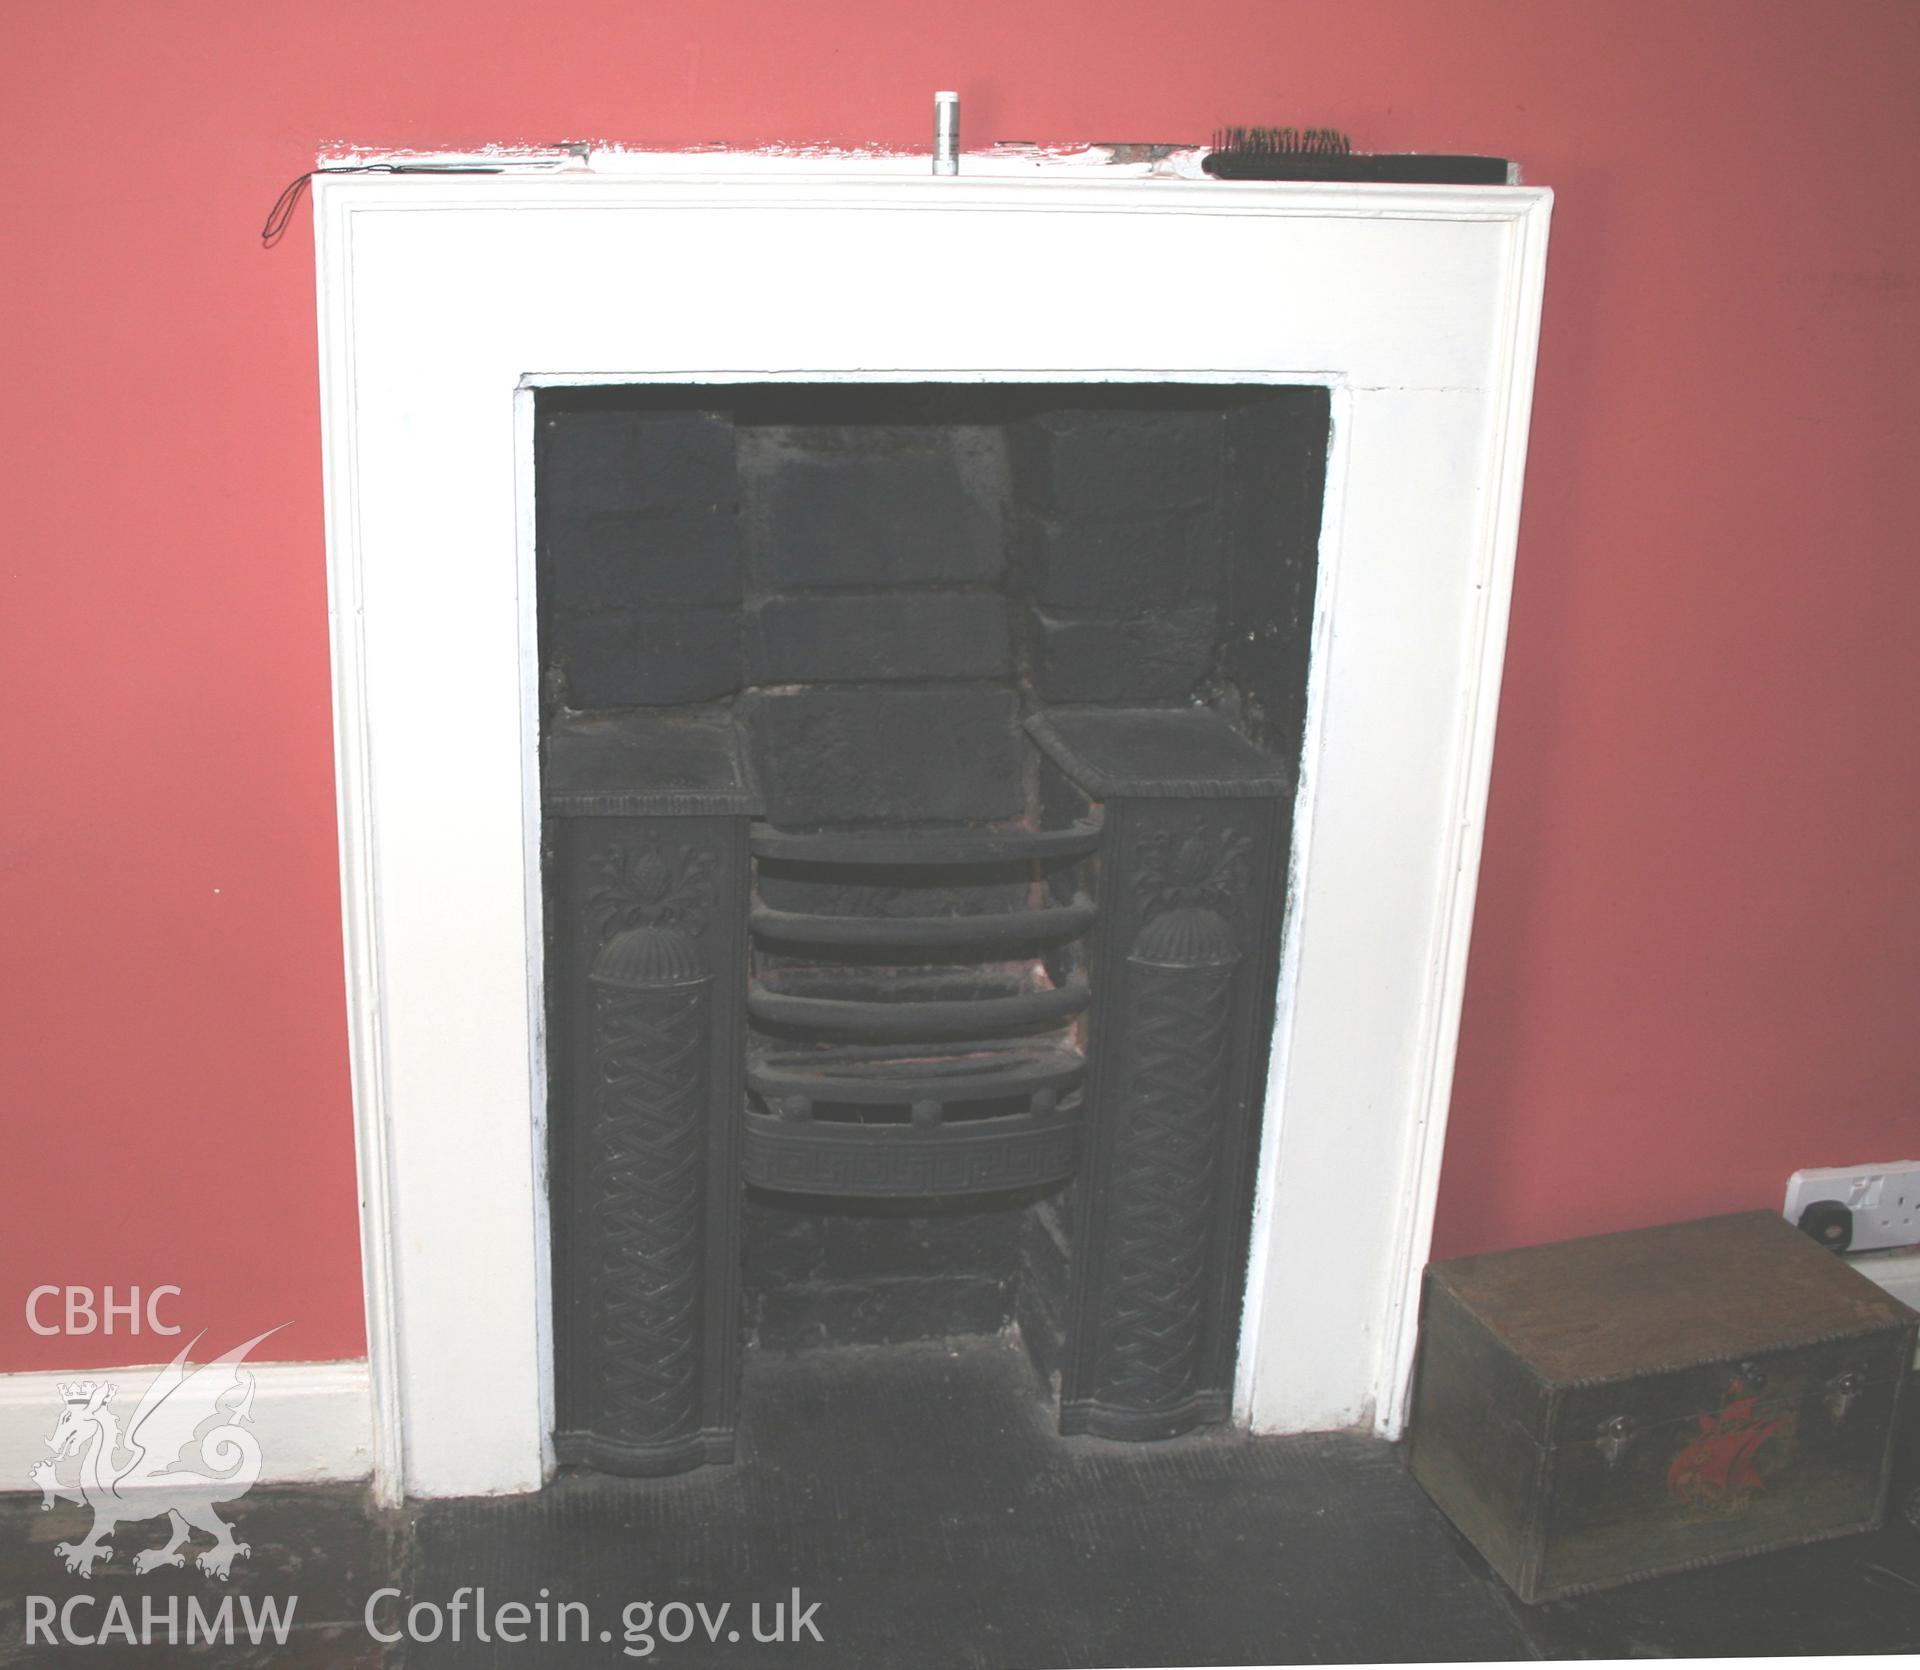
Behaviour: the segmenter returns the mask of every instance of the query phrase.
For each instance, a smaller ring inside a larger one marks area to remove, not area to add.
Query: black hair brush
[[[1506,159],[1475,156],[1411,154],[1355,154],[1347,136],[1337,130],[1231,126],[1216,130],[1211,149],[1200,164],[1209,175],[1232,180],[1416,183],[1467,185],[1507,184],[1509,169]]]

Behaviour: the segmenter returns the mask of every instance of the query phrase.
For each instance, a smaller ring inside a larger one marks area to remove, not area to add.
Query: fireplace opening
[[[557,1454],[562,1462],[649,1475],[730,1457],[741,1354],[1017,1331],[1064,1431],[1151,1440],[1229,1416],[1301,742],[1330,411],[1324,388],[1238,384],[759,384],[548,389],[537,397],[535,471]]]

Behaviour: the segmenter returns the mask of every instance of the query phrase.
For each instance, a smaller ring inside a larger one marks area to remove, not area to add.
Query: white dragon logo
[[[186,1360],[201,1336],[197,1334],[147,1388],[122,1437],[112,1402],[115,1386],[83,1381],[59,1387],[64,1410],[47,1444],[54,1458],[36,1463],[28,1475],[43,1492],[43,1512],[61,1498],[92,1508],[94,1521],[84,1541],[57,1543],[54,1551],[70,1572],[91,1579],[93,1565],[113,1557],[106,1539],[120,1522],[168,1517],[168,1542],[133,1557],[135,1573],[186,1564],[182,1547],[195,1529],[215,1538],[214,1546],[198,1555],[197,1564],[213,1578],[228,1579],[234,1559],[251,1551],[212,1510],[245,1495],[259,1476],[262,1451],[249,1430],[254,1379],[240,1367],[248,1352],[278,1328],[256,1336],[195,1370]],[[78,1487],[62,1483],[56,1474],[60,1461],[78,1455]],[[190,1445],[207,1471],[186,1467]],[[237,1403],[222,1404],[237,1389]]]

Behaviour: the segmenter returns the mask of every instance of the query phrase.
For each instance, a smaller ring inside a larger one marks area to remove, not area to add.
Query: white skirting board
[[[370,1385],[366,1360],[303,1363],[247,1363],[246,1370],[254,1377],[253,1430],[262,1451],[262,1485],[351,1481],[369,1478],[372,1470]],[[61,1385],[75,1381],[109,1382],[115,1386],[114,1407],[130,1413],[161,1366],[146,1366],[0,1375],[0,1493],[36,1490],[28,1470],[49,1457],[46,1442],[62,1411]]]
[[[371,1399],[367,1362],[353,1361],[248,1364],[255,1378],[254,1425],[263,1452],[262,1485],[365,1480],[372,1474]],[[116,1404],[130,1410],[160,1367],[146,1366],[0,1375],[0,1494],[33,1491],[28,1470],[47,1457],[46,1441],[60,1414],[62,1385],[76,1380],[107,1381],[116,1385]],[[1848,1260],[1856,1269],[1916,1309],[1920,1309],[1920,1248],[1862,1255]]]

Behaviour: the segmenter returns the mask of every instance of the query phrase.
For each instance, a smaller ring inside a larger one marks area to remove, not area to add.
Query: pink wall
[[[105,1364],[155,1354],[147,1342],[34,1338],[21,1309],[34,1282],[180,1284],[179,1317],[225,1343],[287,1319],[286,1355],[327,1359],[363,1349],[338,929],[309,223],[263,254],[254,233],[275,192],[329,141],[428,147],[587,137],[642,146],[793,141],[920,146],[935,86],[963,91],[967,138],[1198,140],[1224,120],[1341,125],[1364,147],[1498,151],[1559,192],[1540,389],[1496,779],[1438,1240],[1447,1253],[1775,1201],[1791,1167],[1918,1150],[1920,919],[1914,738],[1920,574],[1910,549],[1920,237],[1912,211],[1920,10],[1908,5],[1237,0],[1197,12],[1125,1],[971,0],[942,9],[883,0],[521,3],[67,4],[12,15],[0,107],[7,161],[0,280],[12,327],[0,450],[5,476],[4,922],[7,1210],[0,1214],[0,1369]]]

